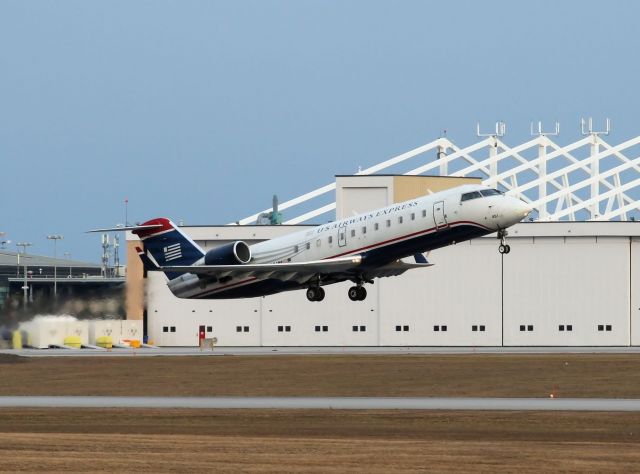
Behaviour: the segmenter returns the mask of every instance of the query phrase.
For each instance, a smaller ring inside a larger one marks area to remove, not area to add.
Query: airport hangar
[[[461,150],[445,137],[351,176],[337,176],[334,183],[282,204],[281,210],[335,191],[335,201],[279,225],[246,225],[256,220],[257,214],[238,222],[245,225],[183,226],[183,230],[206,250],[239,239],[251,244],[301,229],[298,223],[334,210],[337,219],[468,182],[480,182],[502,189],[535,205],[536,221],[517,224],[509,231],[510,254],[500,255],[495,234],[433,251],[428,258],[435,266],[394,277],[377,279],[373,285],[367,285],[368,297],[364,302],[351,302],[346,295],[350,282],[326,286],[326,299],[318,304],[307,301],[304,291],[293,291],[265,297],[237,300],[191,300],[175,298],[167,288],[163,273],[144,272],[135,251],[137,236],[127,233],[127,319],[141,319],[148,339],[159,346],[197,346],[203,336],[223,346],[640,346],[640,223],[634,219],[640,207],[631,193],[640,189],[640,158],[628,159],[624,154],[640,143],[639,137],[612,148],[598,133],[589,133],[581,140],[561,148],[542,133],[529,142],[512,148],[503,143],[497,125],[496,132],[477,144]],[[402,175],[373,174],[433,150],[435,158]],[[488,155],[480,158],[473,154],[488,148]],[[586,156],[580,156],[580,147],[588,147]],[[420,175],[435,170],[440,176]],[[367,239],[360,232],[354,238]]]

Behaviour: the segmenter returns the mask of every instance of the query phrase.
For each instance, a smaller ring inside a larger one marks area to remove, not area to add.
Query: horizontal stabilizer
[[[148,225],[126,226],[119,226],[112,228],[93,229],[85,232],[87,233],[109,232],[126,231],[144,230],[153,229],[157,229],[163,226],[160,224],[150,224]]]

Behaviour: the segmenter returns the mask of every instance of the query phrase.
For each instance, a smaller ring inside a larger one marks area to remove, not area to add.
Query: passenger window
[[[307,242],[306,245],[306,249],[309,250],[310,248],[310,242]]]
[[[316,244],[317,247],[320,247],[321,245],[321,239],[317,239]]]
[[[386,222],[386,226],[389,227],[391,226],[391,220],[387,220]]]
[[[427,215],[426,210],[422,210],[422,217],[425,218],[426,216]]]
[[[362,233],[365,234],[366,234],[367,230],[366,226],[363,226],[362,229]]]
[[[411,213],[411,220],[415,220],[415,213]]]
[[[351,237],[355,237],[356,233],[356,232],[353,228],[351,231]]]
[[[404,217],[400,216],[398,218],[398,223],[401,224],[403,223],[403,218]]]
[[[328,243],[331,244],[332,242],[332,236],[329,236],[328,239]]]
[[[377,223],[374,224],[374,229],[375,231],[379,230],[379,224]]]

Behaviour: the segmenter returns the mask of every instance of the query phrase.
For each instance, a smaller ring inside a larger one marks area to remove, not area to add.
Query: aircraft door
[[[199,327],[198,336],[198,346],[201,347],[202,347],[206,336],[205,327],[204,325],[200,325]]]
[[[444,201],[441,201],[434,203],[433,210],[434,219],[436,230],[440,230],[448,225],[445,215],[444,210]]]
[[[338,246],[342,247],[346,246],[346,231],[347,231],[346,227],[343,227],[338,229]]]

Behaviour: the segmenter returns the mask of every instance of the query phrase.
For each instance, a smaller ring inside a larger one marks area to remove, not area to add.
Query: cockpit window
[[[493,196],[498,195],[504,194],[496,189],[487,189],[485,190],[475,191],[461,194],[461,202],[462,202],[483,197]]]
[[[472,191],[474,192],[464,193],[462,194],[461,198],[461,202],[462,202],[478,198],[482,197],[481,196],[480,192],[476,191]]]

